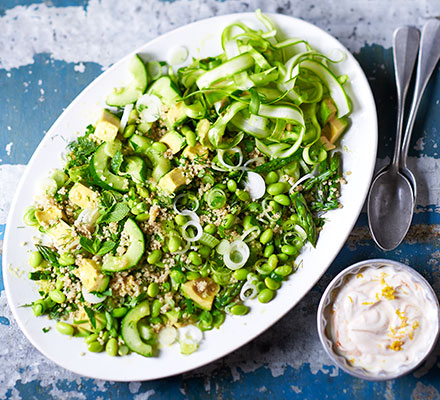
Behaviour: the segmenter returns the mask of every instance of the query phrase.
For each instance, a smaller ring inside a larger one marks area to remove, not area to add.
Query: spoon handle
[[[419,50],[418,64],[413,98],[404,137],[400,162],[402,166],[406,167],[406,163],[411,136],[417,112],[426,86],[431,76],[440,57],[440,20],[436,19],[432,19],[423,26],[421,37],[420,52]]]
[[[398,105],[397,126],[394,154],[392,164],[398,170],[400,160],[402,137],[404,113],[406,98],[410,82],[412,77],[419,46],[420,33],[417,28],[410,26],[404,26],[396,29],[393,38],[393,54]]]

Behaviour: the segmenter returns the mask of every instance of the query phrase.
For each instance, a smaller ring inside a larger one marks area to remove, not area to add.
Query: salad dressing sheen
[[[370,372],[377,373],[381,371],[388,373],[395,372],[403,366],[409,366],[417,362],[423,357],[435,334],[438,323],[438,314],[434,303],[424,286],[405,270],[397,270],[390,265],[377,268],[367,267],[356,275],[350,275],[335,298],[329,320],[330,336],[336,345],[335,351],[346,358],[351,365],[363,368]]]

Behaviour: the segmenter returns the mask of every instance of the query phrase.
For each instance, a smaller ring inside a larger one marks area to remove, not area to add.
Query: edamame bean
[[[123,137],[126,138],[130,138],[134,134],[136,129],[136,125],[132,124],[126,126],[123,132]]]
[[[209,246],[205,245],[199,249],[199,253],[202,258],[208,258],[210,255],[212,250]]]
[[[275,249],[273,244],[268,244],[270,245],[266,245],[266,247],[265,247],[263,255],[267,258],[274,253],[274,249]]]
[[[139,118],[139,114],[137,110],[136,109],[132,109],[129,115],[128,119],[127,124],[133,124],[137,123]]]
[[[128,311],[129,310],[125,307],[119,307],[112,310],[111,313],[114,318],[122,318]]]
[[[73,336],[74,332],[75,331],[73,326],[67,323],[63,322],[57,322],[56,327],[57,330],[62,334],[69,336]]]
[[[98,338],[98,334],[92,334],[88,336],[87,335],[84,340],[86,344],[92,343],[93,342],[97,340]]]
[[[291,267],[288,265],[283,265],[278,267],[273,271],[278,275],[284,277],[290,275],[292,272],[292,267]]]
[[[74,256],[72,254],[68,253],[62,253],[60,256],[58,261],[61,266],[69,266],[74,264],[75,260]]]
[[[43,258],[40,252],[38,251],[33,251],[29,257],[29,258],[28,262],[31,267],[34,268],[38,267],[42,262],[43,260]]]
[[[107,343],[105,349],[108,355],[113,356],[111,357],[117,356],[118,352],[118,344],[117,339],[113,338],[110,338]]]
[[[237,184],[234,180],[230,179],[227,183],[227,187],[230,192],[235,192],[237,189]]]
[[[90,343],[88,343],[87,347],[88,351],[98,353],[98,352],[102,352],[104,348],[103,344],[102,344],[97,341],[93,341]]]
[[[250,195],[247,191],[243,190],[240,189],[235,192],[238,199],[244,202],[250,200]]]
[[[144,198],[149,198],[150,196],[149,192],[145,187],[138,185],[136,185],[136,190],[139,195],[140,196]]]
[[[255,284],[256,288],[258,293],[262,292],[261,291],[266,289],[266,287],[264,283],[265,282],[260,281],[256,283]]]
[[[197,136],[194,131],[192,131],[189,127],[185,126],[182,126],[181,130],[182,132],[185,136],[188,146],[193,147],[197,144]]]
[[[171,253],[178,251],[181,245],[181,242],[179,238],[175,236],[173,236],[169,239],[168,244],[168,248]]]
[[[211,223],[209,224],[208,224],[204,227],[204,231],[212,235],[216,233],[217,229],[215,225]]]
[[[278,263],[278,259],[277,255],[273,254],[268,258],[267,263],[269,266],[271,270],[273,270],[277,267]]]
[[[148,264],[154,265],[155,264],[161,260],[162,256],[162,251],[159,249],[155,249],[148,255],[147,260]]]
[[[276,183],[271,184],[267,187],[267,191],[270,195],[275,196],[287,192],[289,188],[289,186],[287,183],[283,182],[278,182]]]
[[[270,200],[269,203],[270,208],[271,206],[272,211],[277,212],[281,210],[281,205],[273,200]]]
[[[263,289],[258,295],[258,300],[262,303],[267,303],[271,301],[274,297],[275,293],[273,290],[266,288],[267,289]]]
[[[279,194],[279,195],[274,196],[274,200],[278,203],[284,206],[286,206],[290,205],[290,200],[288,196],[283,194]]]
[[[144,222],[148,220],[149,220],[150,215],[148,214],[150,213],[143,212],[145,213],[138,214],[135,218],[136,221]]]
[[[129,350],[129,348],[125,345],[120,345],[118,351],[118,353],[120,356],[124,356],[128,354]]]
[[[197,272],[193,271],[188,271],[190,272],[187,272],[186,276],[187,280],[194,280],[199,278],[200,276],[201,275]]]
[[[110,335],[108,331],[104,331],[104,334],[102,336],[102,340],[105,344],[109,339]]]
[[[289,256],[295,255],[297,252],[297,250],[295,246],[285,244],[281,247],[281,251],[285,254]]]
[[[281,253],[279,254],[277,254],[279,261],[284,262],[288,260],[289,256],[287,254]]]
[[[167,145],[161,142],[154,142],[151,147],[156,151],[160,153],[166,152],[168,148]]]
[[[266,277],[264,281],[267,288],[273,290],[277,290],[280,288],[281,284],[281,283],[276,281],[269,277]]]
[[[229,214],[223,219],[222,224],[222,226],[226,229],[227,229],[231,228],[234,222],[235,216],[231,214]]]
[[[53,290],[49,292],[49,295],[50,299],[59,304],[64,302],[65,300],[65,295],[59,290]]]
[[[201,265],[203,261],[201,257],[197,252],[193,251],[191,251],[188,255],[188,259],[190,262],[196,266],[200,266]]]
[[[185,223],[189,220],[183,215],[179,214],[175,216],[175,220],[177,224],[177,225],[181,226],[185,225]]]
[[[162,303],[158,300],[154,300],[151,306],[151,315],[152,317],[156,317],[160,314],[160,310],[162,306]]]
[[[231,307],[230,312],[233,315],[245,315],[249,312],[249,308],[247,306],[240,304],[238,304]]]
[[[172,270],[170,274],[171,279],[172,279],[177,283],[183,283],[186,281],[186,277],[184,273],[180,271],[176,270]]]
[[[273,232],[271,228],[267,228],[261,235],[260,238],[260,242],[264,245],[270,242],[273,238]]]
[[[39,316],[43,314],[45,310],[45,306],[43,301],[40,299],[33,303],[32,307],[33,311],[33,314],[38,317]]]
[[[266,176],[265,181],[267,185],[269,185],[278,182],[279,178],[277,173],[274,171],[270,171]]]
[[[244,268],[240,268],[240,269],[234,271],[233,275],[235,279],[240,280],[238,281],[245,280],[247,277],[249,272],[248,270]]]
[[[141,320],[138,324],[138,330],[140,335],[142,339],[147,341],[153,339],[155,336],[155,334],[151,327],[149,325],[147,321],[143,320]]]
[[[148,286],[147,292],[148,296],[152,297],[156,297],[158,295],[159,291],[159,287],[157,283],[153,282]]]
[[[62,289],[64,285],[64,281],[62,280],[62,276],[61,276],[57,278],[56,284],[56,288],[57,290],[61,290]]]

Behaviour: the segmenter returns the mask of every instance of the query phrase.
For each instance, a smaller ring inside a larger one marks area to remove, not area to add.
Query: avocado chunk
[[[319,139],[324,148],[328,151],[330,151],[336,148],[336,146],[328,140],[326,136],[321,136],[320,139]]]
[[[84,185],[80,183],[76,183],[69,191],[69,200],[74,204],[78,206],[83,209],[88,208],[93,208],[97,206],[98,195],[92,190]]]
[[[159,182],[159,186],[166,192],[170,193],[174,193],[178,188],[186,183],[186,177],[184,176],[182,168],[178,167],[172,170],[162,177]]]
[[[336,115],[337,109],[332,99],[333,98],[328,97],[324,99],[323,99],[320,105],[318,115],[319,122],[321,123],[321,126],[325,126],[329,121],[329,120],[334,119]]]
[[[46,223],[49,225],[51,225],[61,219],[63,215],[62,211],[56,207],[53,206],[43,211],[39,211],[41,210],[35,212],[35,216],[39,224]]]
[[[111,142],[116,138],[119,128],[120,124],[120,120],[113,114],[105,108],[102,112],[100,117],[96,125],[94,135],[103,141],[107,142]]]
[[[219,291],[219,285],[210,278],[206,277],[207,278],[199,278],[194,280],[188,281],[181,286],[182,291],[184,295],[188,298],[192,299],[198,306],[205,310],[210,311],[215,297]]]
[[[348,125],[348,121],[347,118],[343,117],[342,118],[330,120],[326,126],[322,129],[322,134],[326,136],[330,143],[334,144],[340,137],[346,129]]]
[[[83,258],[81,261],[77,271],[78,276],[83,286],[90,292],[94,291],[98,292],[102,292],[106,289],[109,283],[110,277],[101,273],[101,268],[98,263],[91,259]]]
[[[210,121],[207,119],[202,119],[197,123],[196,130],[200,143],[204,146],[210,148],[212,147],[211,143],[209,139],[209,132],[211,125]]]
[[[125,222],[121,237],[127,237],[126,241],[128,244],[125,254],[118,256],[106,255],[103,262],[102,271],[115,272],[126,270],[136,266],[144,253],[145,247],[143,232],[141,230],[134,221],[134,220],[130,218]]]
[[[185,120],[187,116],[184,110],[183,106],[183,102],[178,102],[168,110],[166,117],[166,124],[171,128],[173,128],[178,125]]]
[[[79,243],[79,239],[76,233],[73,228],[64,221],[60,220],[57,224],[51,227],[47,232],[53,239],[56,246],[63,249],[70,249],[76,247]]]
[[[160,139],[160,142],[162,142],[166,144],[171,150],[173,154],[175,154],[179,152],[182,148],[184,146],[185,140],[182,135],[175,131],[171,131],[167,133]]]
[[[196,145],[192,147],[188,146],[183,150],[182,155],[182,156],[191,160],[193,160],[197,158],[207,158],[209,154],[209,150],[201,144],[197,143]]]

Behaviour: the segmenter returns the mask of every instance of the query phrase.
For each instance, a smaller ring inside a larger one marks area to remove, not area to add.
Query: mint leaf
[[[109,241],[111,240],[105,242],[96,254],[96,255],[101,256],[103,256],[111,251],[116,245],[117,244],[113,241]]]
[[[118,222],[123,219],[127,216],[130,210],[130,208],[124,203],[117,203],[111,208],[109,212],[100,217],[98,221],[99,223],[104,222],[108,223],[113,222]]]
[[[96,320],[95,315],[92,309],[88,308],[89,307],[84,306],[84,309],[87,314],[91,324],[93,328],[96,328]]]

